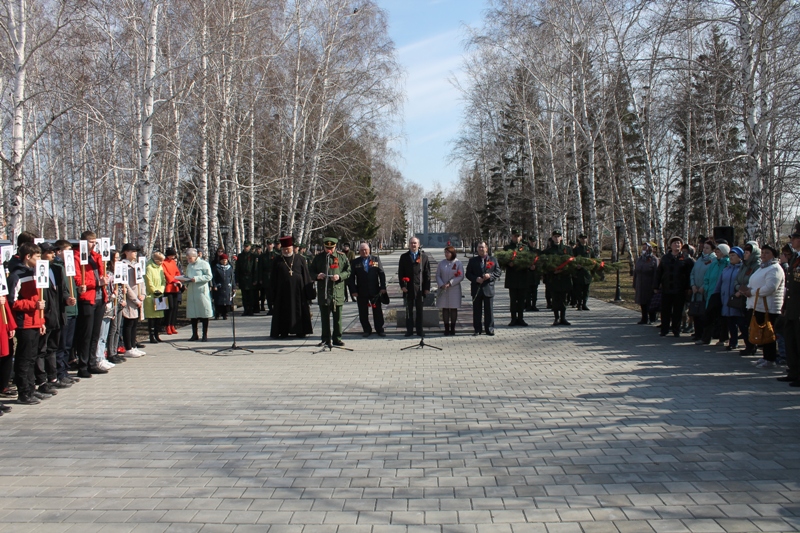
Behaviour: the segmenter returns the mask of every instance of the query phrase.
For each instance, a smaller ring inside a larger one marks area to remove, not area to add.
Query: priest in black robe
[[[270,337],[275,338],[285,338],[292,334],[300,338],[313,334],[309,301],[314,297],[310,293],[313,289],[313,282],[310,276],[305,258],[298,254],[293,253],[293,237],[285,237],[280,239],[281,245],[281,254],[273,258],[271,285],[272,298],[274,303]]]

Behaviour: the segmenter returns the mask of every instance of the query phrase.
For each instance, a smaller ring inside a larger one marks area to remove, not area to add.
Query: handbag
[[[732,295],[729,299],[727,304],[729,308],[743,311],[746,310],[746,306],[747,298],[743,295],[738,296]]]
[[[706,314],[706,307],[705,302],[701,294],[698,293],[694,296],[700,296],[699,300],[692,297],[692,301],[689,303],[688,310],[688,315],[694,318],[703,318]]]
[[[648,312],[658,312],[661,310],[662,296],[660,292],[653,294],[648,307]]]
[[[769,311],[766,298],[764,296],[765,316],[764,324],[759,324],[755,314],[755,303],[754,306],[754,311],[751,319],[749,331],[749,340],[751,344],[758,345],[764,345],[772,343],[776,341],[775,333],[769,317]],[[759,295],[759,291],[757,289],[754,302],[757,302]]]

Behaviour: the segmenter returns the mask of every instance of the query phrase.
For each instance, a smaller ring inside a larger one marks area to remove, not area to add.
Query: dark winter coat
[[[664,294],[681,294],[690,289],[690,277],[694,264],[694,260],[681,254],[676,256],[669,252],[662,256],[662,258],[658,266],[655,283],[655,289],[660,290]]]
[[[216,306],[224,306],[231,305],[232,301],[233,293],[235,289],[235,282],[234,269],[230,264],[224,265],[217,263],[214,267],[212,272],[213,276],[212,281],[212,297]]]
[[[655,280],[659,262],[658,258],[652,254],[647,254],[639,257],[636,262],[634,272],[633,281],[633,285],[635,292],[635,304],[647,307],[650,303],[655,285]]]

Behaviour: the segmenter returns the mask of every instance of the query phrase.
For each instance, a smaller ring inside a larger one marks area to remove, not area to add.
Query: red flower
[[[421,259],[421,256],[418,256],[416,260],[416,263],[420,263]]]
[[[410,278],[408,277],[404,277],[403,276],[402,281],[406,283],[410,282]]]
[[[452,266],[452,270],[456,270],[457,269],[457,265],[454,263]]]
[[[515,250],[512,255],[512,262],[515,257],[516,259],[517,253],[517,251]]]
[[[375,304],[371,304],[371,306],[373,309],[377,308],[377,305]]]
[[[487,269],[492,269],[494,267],[495,263],[491,261],[488,261],[486,264]]]
[[[462,271],[458,270],[456,273],[456,277],[460,276],[462,275]]]

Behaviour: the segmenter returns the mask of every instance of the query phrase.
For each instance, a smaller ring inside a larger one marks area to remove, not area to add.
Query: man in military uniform
[[[538,312],[539,310],[536,304],[538,296],[538,288],[541,281],[541,275],[540,271],[535,264],[530,267],[528,274],[528,289],[526,295],[526,302],[525,311],[532,312]],[[528,238],[528,246],[530,251],[537,257],[541,254],[541,250],[537,249],[534,236],[530,235]]]
[[[528,287],[528,269],[521,270],[515,267],[513,259],[506,268],[506,273],[504,287],[509,290],[511,320],[508,326],[528,326],[523,317],[525,303],[525,298]],[[510,251],[519,253],[523,253],[529,250],[528,246],[522,242],[522,236],[519,230],[512,230],[511,242],[504,247],[504,251]]]
[[[262,270],[262,253],[263,249],[260,244],[254,244],[251,249],[251,251],[253,258],[253,297],[254,313],[259,313],[264,311],[261,296],[264,291],[262,281],[261,268]]]
[[[587,303],[590,285],[592,281],[592,276],[591,272],[579,265],[577,271],[573,277],[573,294],[576,304],[576,310],[589,311]],[[588,245],[588,239],[586,235],[582,233],[578,237],[578,243],[573,249],[573,254],[575,257],[596,258],[596,254],[592,247]]]
[[[790,238],[790,243],[793,253],[789,260],[785,286],[785,294],[782,315],[785,324],[783,331],[786,351],[787,375],[776,379],[782,382],[788,382],[793,387],[800,387],[800,221],[797,220]]]
[[[256,311],[257,287],[254,285],[257,281],[254,276],[255,259],[251,250],[251,241],[245,241],[242,252],[238,254],[234,272],[237,286],[240,290],[242,295],[243,316],[253,316]]]
[[[546,283],[551,293],[551,305],[555,318],[553,326],[564,325],[571,325],[566,319],[566,305],[570,294],[572,290],[572,278],[565,267],[560,272],[558,271],[548,274]],[[551,239],[552,243],[544,252],[543,254],[563,256],[572,256],[572,249],[562,243],[562,234],[560,230],[554,230]]]
[[[322,344],[332,344],[336,346],[344,346],[342,339],[342,308],[344,301],[344,285],[350,274],[350,263],[344,254],[335,250],[339,239],[332,237],[324,237],[323,242],[324,250],[315,256],[309,268],[310,277],[317,280],[317,290],[322,326]],[[333,314],[333,332],[330,325],[331,314]]]
[[[341,244],[341,250],[346,256],[351,263],[356,258],[356,254],[350,247],[350,243],[346,241]],[[350,301],[349,292],[350,287],[349,284],[345,284],[345,302]],[[352,299],[355,301],[355,298]]]
[[[272,267],[272,261],[274,257],[273,243],[268,241],[263,252],[259,258],[259,267],[260,287],[259,304],[262,311],[267,310],[267,316],[272,316],[272,302],[270,296],[270,286]]]

